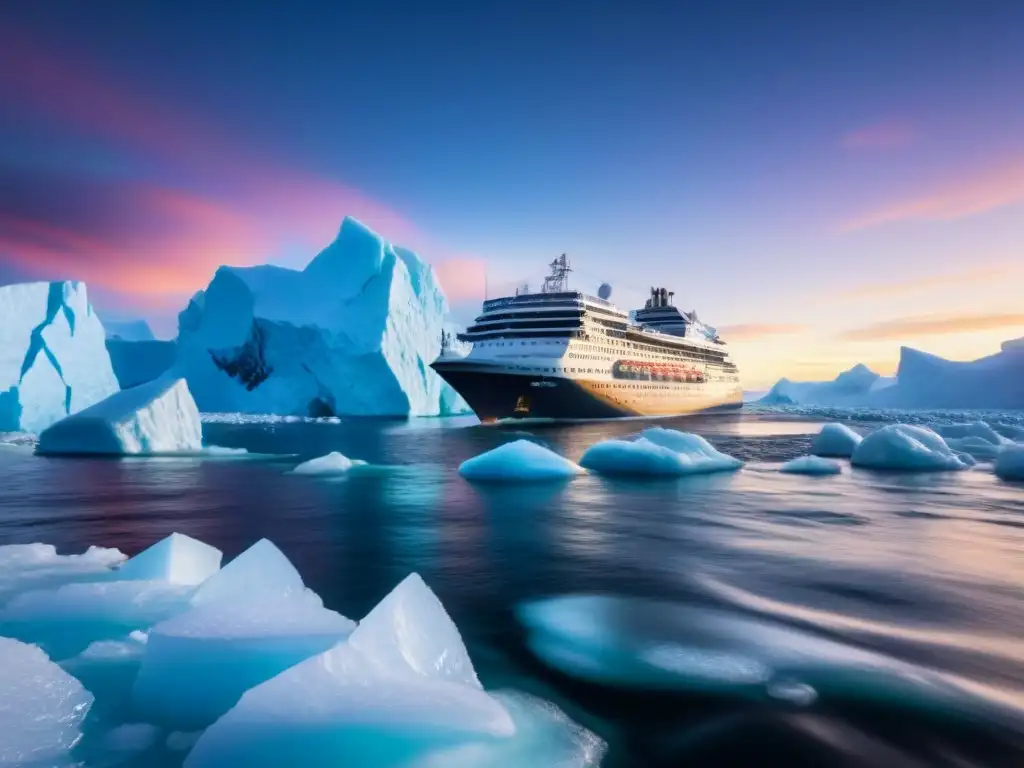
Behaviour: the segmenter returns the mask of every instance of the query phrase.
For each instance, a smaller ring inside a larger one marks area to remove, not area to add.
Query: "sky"
[[[779,378],[826,379],[861,361],[883,374],[895,373],[901,344],[957,359],[981,358],[1024,330],[1024,2],[639,2],[533,3],[156,2],[48,0],[0,5],[0,283],[39,279],[84,279],[101,318],[148,320],[159,336],[174,337],[178,313],[221,265],[272,263],[301,267],[333,239],[344,216],[353,214],[393,242],[413,248],[435,267],[459,321],[471,321],[485,292],[493,297],[526,280],[538,284],[550,259],[567,252],[575,269],[572,286],[592,293],[605,280],[624,309],[642,305],[650,286],[664,285],[729,341],[748,388],[766,387]]]

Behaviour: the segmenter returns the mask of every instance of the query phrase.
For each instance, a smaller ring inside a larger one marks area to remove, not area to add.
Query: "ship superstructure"
[[[568,289],[569,261],[565,255],[553,261],[539,293],[524,289],[514,295],[485,301],[480,315],[457,339],[472,346],[467,356],[443,355],[431,366],[464,397],[480,418],[484,421],[519,416],[564,419],[678,415],[742,405],[742,392],[738,371],[716,331],[698,320],[695,312],[681,313],[672,303],[673,295],[663,288],[653,288],[645,307],[636,311],[633,319],[607,299]]]

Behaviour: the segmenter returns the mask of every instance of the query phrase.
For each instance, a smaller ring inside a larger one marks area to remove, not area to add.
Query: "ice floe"
[[[358,466],[366,466],[365,461],[351,459],[340,452],[332,452],[326,455],[301,463],[292,470],[292,474],[305,475],[326,475],[343,474]]]
[[[810,453],[816,456],[849,458],[862,440],[862,436],[845,425],[838,423],[830,423],[824,425],[812,442]]]
[[[580,462],[582,467],[600,474],[615,475],[638,475],[675,476],[730,471],[740,468],[744,462],[718,451],[706,440],[698,435],[657,427],[643,430],[635,440],[612,439],[595,444],[586,450]]]
[[[537,481],[567,479],[583,473],[581,467],[551,450],[530,440],[520,439],[505,444],[463,462],[458,471],[464,477],[471,480],[492,481]]]
[[[996,458],[994,466],[995,474],[1002,479],[1024,481],[1024,445],[1004,446]]]
[[[833,475],[842,473],[842,468],[839,462],[826,458],[814,455],[796,457],[782,465],[780,472],[791,474],[816,475]]]
[[[902,424],[892,424],[881,428],[867,435],[852,454],[851,463],[855,466],[881,470],[926,471],[961,470],[973,465],[973,461],[969,455],[955,452],[938,433],[925,427]]]

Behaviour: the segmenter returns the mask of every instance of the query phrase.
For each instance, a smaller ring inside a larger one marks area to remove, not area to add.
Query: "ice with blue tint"
[[[464,477],[471,480],[490,481],[540,481],[568,479],[583,473],[581,467],[551,450],[530,440],[520,439],[502,445],[463,462],[458,471]]]
[[[309,460],[298,465],[292,470],[292,474],[307,475],[332,475],[343,474],[358,466],[365,466],[367,462],[360,460],[353,460],[339,452],[332,452],[324,456]]]
[[[818,456],[810,455],[795,458],[782,465],[780,472],[792,474],[815,475],[834,475],[842,473],[842,468],[839,462]]]
[[[950,448],[956,451],[968,454],[978,461],[993,461],[1004,446],[1012,445],[1013,441],[999,433],[986,422],[982,421],[964,424],[937,425],[934,430],[943,437]]]
[[[195,593],[194,608],[151,628],[132,697],[147,719],[175,729],[190,730],[210,724],[236,704],[243,693],[308,658],[321,653],[348,637],[355,627],[354,622],[324,607],[318,596],[305,588],[298,573],[272,543],[263,540],[234,560]]]
[[[82,410],[118,391],[118,386],[104,342],[104,329],[89,303],[85,284],[77,282],[38,282],[0,286],[0,432],[40,432],[58,420]]]
[[[54,658],[63,659],[83,651],[92,642],[121,637],[134,630],[146,629],[189,608],[197,584],[216,572],[220,561],[220,552],[206,544],[179,534],[173,534],[123,564],[120,568],[99,573],[89,582],[67,584],[55,589],[41,589],[20,593],[0,613],[0,633],[41,644]]]
[[[52,588],[69,582],[94,580],[110,575],[112,568],[125,560],[126,556],[117,549],[90,547],[84,554],[58,555],[55,546],[47,544],[35,543],[31,544],[0,546],[0,607],[21,592],[48,587]]]
[[[824,425],[812,442],[810,453],[817,456],[849,458],[862,440],[862,436],[845,425],[838,423],[830,423]]]
[[[301,663],[245,693],[237,705],[205,731],[186,761],[188,768],[228,765],[264,766],[333,764],[341,762],[379,767],[410,765],[436,751],[466,743],[513,737],[517,729],[507,709],[482,690],[459,632],[436,597],[415,573],[402,582],[365,617],[346,642]]]
[[[995,460],[994,469],[996,475],[1004,480],[1024,481],[1024,445],[1016,444],[1017,445],[1004,446],[1000,451]]]
[[[720,452],[699,435],[656,427],[643,430],[635,440],[612,439],[593,445],[585,451],[580,461],[582,467],[600,474],[623,475],[677,476],[737,470],[744,462]]]
[[[966,469],[974,463],[968,455],[955,452],[938,433],[925,427],[902,424],[892,424],[881,428],[867,435],[852,454],[851,463],[855,466],[874,469],[908,471],[942,471]]]
[[[220,570],[222,555],[220,550],[194,538],[178,533],[173,533],[127,561],[117,571],[117,578],[121,580],[154,580],[183,585],[199,585]]]
[[[167,377],[118,392],[82,411],[62,419],[44,430],[40,436],[38,451],[45,454],[93,454],[112,455],[196,452],[202,449],[202,428],[198,410],[184,379]]]
[[[80,682],[52,662],[40,648],[0,636],[0,766],[7,768],[62,768],[77,765],[69,753],[81,738],[82,725],[93,703],[93,697]]]
[[[103,320],[103,326],[105,330],[105,338],[109,340],[121,340],[129,342],[135,342],[154,341],[155,337],[148,323],[142,319],[115,321],[109,320]]]
[[[117,381],[122,389],[134,387],[154,380],[163,376],[176,363],[177,345],[175,341],[107,339],[106,346]]]
[[[399,416],[438,415],[458,403],[430,365],[438,355],[448,306],[433,269],[414,253],[393,245],[351,217],[345,219],[336,239],[300,271],[275,266],[221,267],[208,287],[196,295],[179,317],[177,369],[185,376],[202,411],[317,416],[354,415]]]
[[[128,723],[116,727],[104,735],[102,741],[102,748],[109,753],[113,753],[119,757],[136,754],[150,750],[159,742],[162,734],[160,729],[152,724],[144,723]]]

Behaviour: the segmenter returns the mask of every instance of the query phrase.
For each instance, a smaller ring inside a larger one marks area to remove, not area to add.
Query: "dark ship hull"
[[[431,365],[466,401],[482,421],[516,418],[536,418],[561,420],[676,416],[742,407],[743,398],[739,384],[576,379],[510,373],[497,366],[458,360],[439,359]]]

